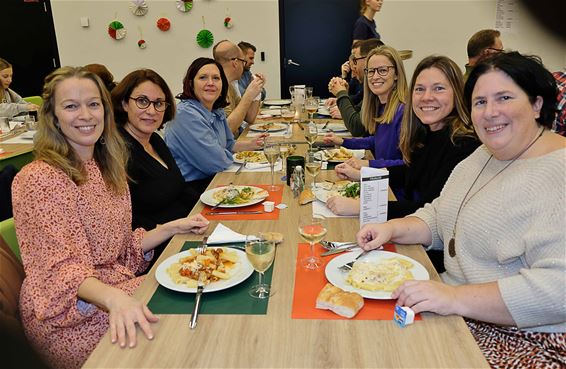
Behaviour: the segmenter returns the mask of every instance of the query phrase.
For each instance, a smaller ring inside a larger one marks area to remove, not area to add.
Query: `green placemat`
[[[248,291],[254,285],[258,283],[259,274],[255,271],[248,279],[237,285],[224,290],[214,292],[204,293],[201,300],[200,314],[250,314],[255,315],[266,314],[268,305],[268,299],[261,300],[250,297]],[[148,304],[149,309],[156,314],[190,314],[194,306],[195,294],[173,291],[159,285]],[[192,242],[186,241],[180,251],[184,251],[191,248],[195,248],[201,245],[200,241]],[[273,266],[264,273],[263,282],[271,285]]]

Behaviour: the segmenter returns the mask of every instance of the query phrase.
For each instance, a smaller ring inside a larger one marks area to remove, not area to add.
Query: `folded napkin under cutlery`
[[[221,223],[218,223],[216,227],[212,233],[208,238],[207,245],[245,242],[247,236],[236,232],[225,226]],[[252,236],[248,239],[257,238],[254,236]]]

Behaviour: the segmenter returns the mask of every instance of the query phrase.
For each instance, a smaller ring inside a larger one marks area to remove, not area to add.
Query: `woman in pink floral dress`
[[[176,233],[188,232],[203,233],[209,223],[200,215],[175,220],[147,232],[142,228],[131,231],[131,206],[125,169],[126,150],[114,123],[109,94],[97,76],[80,68],[64,67],[53,72],[46,79],[35,149],[36,160],[22,169],[13,182],[13,206],[16,228],[26,275],[20,295],[21,316],[27,336],[41,355],[53,368],[79,368],[109,328],[111,340],[123,347],[136,345],[136,323],[148,339],[153,339],[151,324],[159,320],[145,305],[131,296],[142,281],[141,273],[153,255],[153,248]]]

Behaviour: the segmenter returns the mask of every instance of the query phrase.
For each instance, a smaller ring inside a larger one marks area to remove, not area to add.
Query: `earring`
[[[101,136],[98,141],[101,145],[105,145],[106,143],[105,138],[102,136]]]

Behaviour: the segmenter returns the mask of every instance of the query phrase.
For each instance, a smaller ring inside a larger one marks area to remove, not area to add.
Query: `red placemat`
[[[275,220],[279,219],[280,210],[276,207],[273,212],[258,214],[243,214],[221,215],[214,215],[208,214],[213,207],[206,205],[200,213],[209,220]],[[269,191],[270,185],[252,185],[267,190],[270,195],[260,203],[244,207],[232,208],[217,208],[213,211],[256,211],[260,210],[263,211],[263,201],[270,201],[274,202],[276,206],[281,203],[283,194],[283,185],[275,185],[280,189],[277,191]]]
[[[319,269],[314,271],[304,269],[301,265],[300,260],[308,256],[309,252],[309,245],[301,242],[298,246],[295,277],[294,293],[292,309],[292,319],[349,319],[338,315],[328,310],[316,309],[316,299],[319,293],[326,284],[327,280],[325,276],[325,268],[328,262],[340,254],[322,257],[323,265]],[[364,306],[352,320],[392,320],[393,318],[396,300],[378,300],[364,298]],[[383,246],[385,251],[396,252],[395,244],[387,244]],[[326,250],[322,248],[319,244],[315,244],[315,254],[319,255]],[[416,314],[415,320],[421,319],[420,314]]]

